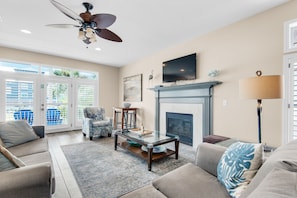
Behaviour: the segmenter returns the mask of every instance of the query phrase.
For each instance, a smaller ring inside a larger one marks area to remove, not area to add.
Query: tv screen
[[[192,80],[196,79],[196,53],[185,56],[164,62],[163,63],[163,82],[175,82],[181,80]]]

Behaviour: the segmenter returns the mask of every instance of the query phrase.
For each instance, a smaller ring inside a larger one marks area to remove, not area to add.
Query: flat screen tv
[[[163,82],[174,82],[182,80],[192,80],[196,79],[196,53],[185,56],[164,62],[163,63]]]

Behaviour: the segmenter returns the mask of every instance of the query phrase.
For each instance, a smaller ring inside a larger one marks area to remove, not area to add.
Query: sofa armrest
[[[217,176],[217,166],[221,157],[225,151],[226,149],[226,147],[221,146],[213,144],[207,143],[201,143],[198,147],[196,153],[196,155],[195,164],[209,173],[215,176]]]
[[[39,163],[41,164],[32,165],[18,168],[7,171],[0,172],[0,193],[1,197],[29,197],[33,198],[44,197],[51,197],[52,192],[51,175],[51,167],[50,163]]]
[[[44,126],[32,126],[32,127],[34,131],[40,138],[44,138],[45,134],[44,130]]]

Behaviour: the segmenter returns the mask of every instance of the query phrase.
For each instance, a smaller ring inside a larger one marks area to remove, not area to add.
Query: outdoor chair
[[[30,123],[28,124],[32,126],[34,117],[33,111],[29,110],[21,110],[14,112],[14,119],[17,120],[27,120],[27,122]]]
[[[112,119],[108,117],[105,116],[105,109],[101,107],[87,107],[83,109],[84,114],[83,123],[82,129],[83,135],[89,137],[91,141],[94,137],[106,136],[110,137],[112,133]]]
[[[61,114],[60,110],[59,110],[55,108],[49,108],[46,113],[47,123],[48,126],[53,125],[57,125],[62,124]]]

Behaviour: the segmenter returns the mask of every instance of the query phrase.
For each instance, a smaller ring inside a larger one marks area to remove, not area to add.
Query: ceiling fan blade
[[[92,21],[91,18],[92,17],[91,13],[87,12],[83,13],[81,13],[80,16],[84,21],[85,22],[91,22]]]
[[[111,31],[107,29],[96,29],[96,33],[99,37],[112,41],[118,42],[122,42],[122,39],[114,33]]]
[[[46,26],[50,27],[59,28],[67,28],[80,27],[80,26],[72,24],[47,24]]]
[[[80,21],[78,22],[83,23],[83,19],[77,14],[76,13],[65,6],[54,0],[50,0],[53,5],[57,8],[63,13],[70,18],[76,21]]]
[[[96,22],[98,30],[99,29],[104,29],[108,27],[114,23],[116,19],[116,16],[115,16],[111,14],[95,14],[94,16],[93,14],[91,20]]]

